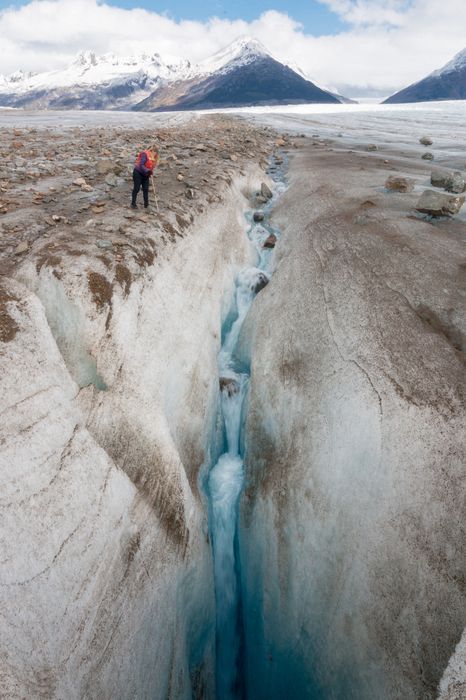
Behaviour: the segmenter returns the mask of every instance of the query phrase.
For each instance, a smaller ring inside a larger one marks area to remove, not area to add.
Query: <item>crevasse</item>
[[[250,307],[257,293],[268,282],[272,251],[264,247],[264,242],[273,230],[266,222],[268,213],[284,187],[278,173],[274,196],[265,208],[263,223],[252,224],[252,213],[246,215],[250,224],[248,234],[257,256],[256,266],[244,269],[237,275],[231,309],[227,316],[222,333],[223,340],[218,360],[221,397],[220,403],[224,437],[224,451],[210,471],[207,487],[210,510],[210,527],[213,549],[216,604],[216,697],[220,700],[233,700],[244,697],[245,691],[242,675],[243,634],[241,621],[240,564],[236,542],[239,498],[244,484],[244,477],[241,433],[246,411],[249,374],[234,355],[242,327]],[[278,238],[278,231],[273,231]]]

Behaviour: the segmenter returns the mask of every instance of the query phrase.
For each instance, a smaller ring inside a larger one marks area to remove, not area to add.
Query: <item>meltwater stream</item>
[[[208,482],[208,491],[210,502],[210,527],[213,545],[214,569],[216,600],[216,700],[237,700],[245,695],[241,675],[242,634],[239,571],[240,565],[236,543],[238,504],[244,481],[243,459],[241,452],[241,433],[245,412],[245,398],[248,390],[249,376],[235,359],[235,351],[243,323],[256,295],[268,282],[272,250],[263,245],[271,234],[278,235],[266,222],[268,213],[284,187],[276,166],[272,166],[270,174],[276,181],[275,194],[264,209],[264,222],[253,224],[251,213],[247,217],[251,222],[248,235],[257,252],[256,267],[246,268],[238,274],[231,308],[224,325],[222,336],[223,341],[218,360],[220,381],[222,418],[224,430],[224,452],[210,471]]]

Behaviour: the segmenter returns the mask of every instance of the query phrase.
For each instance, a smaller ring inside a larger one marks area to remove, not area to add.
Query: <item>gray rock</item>
[[[96,241],[96,245],[100,248],[105,249],[112,249],[113,247],[113,243],[109,240],[103,239],[99,239]]]
[[[466,189],[466,180],[460,172],[456,172],[451,174],[446,184],[445,189],[449,192],[458,194],[463,193]]]
[[[436,187],[445,188],[452,174],[447,171],[438,169],[434,169],[431,174],[431,184]]]
[[[453,173],[438,169],[431,172],[431,184],[436,187],[440,187],[450,192],[458,194],[464,192],[466,189],[466,181],[462,173],[457,171]]]
[[[419,141],[422,145],[429,146],[433,144],[433,141],[431,137],[427,136],[424,136],[420,138]]]
[[[378,146],[375,144],[369,144],[366,146],[366,150],[370,152],[373,152],[378,150]]]
[[[266,183],[262,183],[261,186],[261,196],[265,198],[267,200],[272,198],[273,194],[272,192]]]
[[[112,187],[116,187],[118,184],[118,179],[115,173],[111,172],[106,175],[105,180],[106,184]]]
[[[389,190],[394,191],[405,193],[411,192],[413,191],[415,182],[412,179],[400,176],[390,176],[385,183],[385,188]]]
[[[430,190],[425,190],[421,196],[416,206],[416,210],[422,213],[425,213],[435,217],[444,216],[451,216],[456,214],[459,212],[465,201],[465,197],[453,196],[440,193]]]
[[[264,213],[261,211],[256,211],[255,213],[254,211],[253,218],[254,222],[260,222],[264,220]]]
[[[422,155],[422,159],[431,161],[434,160],[434,157],[432,153],[428,152],[427,152]]]
[[[29,249],[29,244],[27,241],[23,241],[25,242],[22,242],[17,246],[15,250],[15,254],[18,255],[22,254],[28,251]]]

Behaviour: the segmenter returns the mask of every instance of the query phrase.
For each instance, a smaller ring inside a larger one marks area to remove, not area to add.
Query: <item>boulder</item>
[[[431,172],[431,183],[433,186],[442,188],[450,192],[458,194],[464,192],[466,189],[466,181],[462,173],[457,171],[453,173],[443,170],[437,169]]]
[[[461,172],[453,172],[448,179],[445,189],[449,192],[458,194],[463,193],[466,189],[466,181]]]
[[[435,217],[444,216],[450,216],[458,214],[465,201],[465,197],[447,195],[430,190],[425,190],[421,196],[416,206],[416,210],[422,213],[428,214]]]
[[[431,152],[427,152],[422,155],[422,159],[431,161],[434,160],[434,156]]]
[[[276,244],[277,240],[275,234],[271,233],[264,242],[263,245],[264,248],[274,248]]]
[[[260,222],[264,220],[264,213],[261,211],[256,211],[255,213],[254,211],[253,218],[254,222]]]
[[[433,144],[433,141],[431,137],[427,136],[424,136],[420,138],[419,141],[422,145],[429,146]]]
[[[394,191],[405,193],[412,192],[414,188],[414,180],[412,179],[400,176],[390,176],[385,183],[385,188],[389,190]]]
[[[267,200],[272,198],[273,194],[271,190],[266,183],[263,182],[261,185],[261,191],[260,189],[261,196],[265,198]]]
[[[434,169],[431,174],[431,184],[436,187],[445,188],[452,174],[447,171],[438,169]]]

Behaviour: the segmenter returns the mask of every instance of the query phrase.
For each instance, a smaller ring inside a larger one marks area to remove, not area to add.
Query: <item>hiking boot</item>
[[[137,204],[133,204],[132,202],[131,207],[133,209],[137,209],[137,207],[138,209]]]

